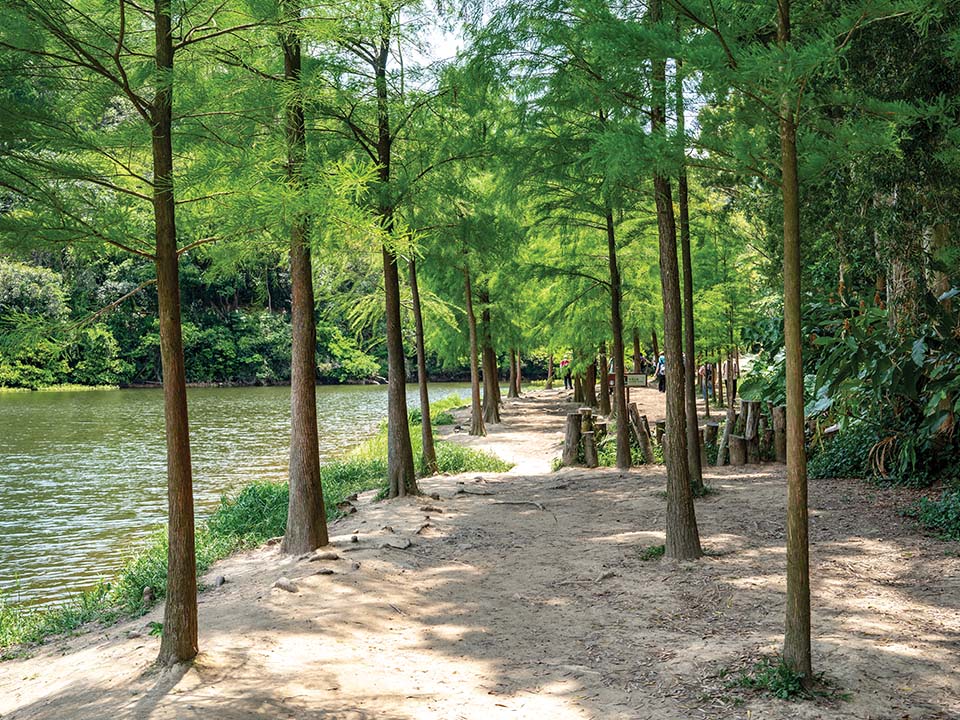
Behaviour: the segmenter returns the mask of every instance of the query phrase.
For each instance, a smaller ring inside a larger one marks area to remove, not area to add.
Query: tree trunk
[[[420,400],[421,418],[422,454],[422,463],[425,474],[435,474],[439,470],[437,462],[431,420],[427,372],[425,355],[423,322],[416,269],[416,262],[412,257],[409,261],[409,279],[413,312],[415,323],[415,337],[418,373],[418,385]]]
[[[191,660],[198,652],[197,592],[192,472],[182,336],[173,178],[172,121],[172,92],[174,51],[172,41],[170,0],[155,0],[154,6],[156,67],[161,80],[156,89],[152,110],[153,205],[156,237],[156,268],[167,458],[168,512],[167,586],[163,628],[158,663],[167,666]]]
[[[653,359],[655,363],[660,355],[660,351],[657,336],[656,327],[654,326],[652,330],[652,346],[654,358]]]
[[[522,393],[522,363],[521,352],[518,348],[516,352],[515,363],[516,367],[514,376],[515,382],[515,389],[516,397],[520,397]]]
[[[702,474],[699,423],[696,395],[696,384],[697,372],[695,344],[692,269],[687,178],[685,163],[685,154],[682,154],[678,176],[678,198],[680,217],[680,240],[682,260],[683,292],[683,325],[686,360],[684,364],[685,380],[685,404],[688,466],[690,482],[695,494],[703,495],[704,487]],[[684,120],[684,108],[682,88],[682,81],[677,79],[676,90],[677,133],[684,143],[683,148],[685,153]],[[682,65],[679,57],[676,62],[678,76]]]
[[[579,413],[569,413],[567,417],[564,448],[561,460],[564,466],[571,466],[576,464],[580,442],[581,432],[581,421]]]
[[[388,367],[388,498],[420,493],[416,479],[409,429],[406,396],[406,367],[402,332],[399,275],[396,254],[384,244],[382,248],[385,295],[385,318]],[[390,38],[386,31],[381,38],[375,64],[375,82],[377,101],[377,141],[378,177],[381,186],[380,195],[384,200],[377,210],[381,224],[387,234],[393,234],[395,226],[393,206],[387,202],[393,139],[390,128],[386,69],[390,54]]]
[[[471,393],[471,425],[469,434],[479,436],[486,435],[480,397],[480,387],[478,349],[477,325],[473,307],[471,283],[469,270],[465,267],[463,271],[465,282],[465,294],[470,343]]]
[[[658,226],[660,270],[664,316],[664,338],[666,370],[666,412],[668,441],[665,448],[665,457],[667,468],[667,500],[665,556],[679,560],[700,558],[702,554],[697,526],[688,465],[684,392],[685,381],[682,363],[682,325],[676,227],[669,179],[658,171],[653,175]],[[652,132],[665,135],[666,79],[666,61],[655,56],[652,63],[653,104],[652,109]],[[649,7],[650,18],[655,24],[662,21],[662,0],[651,0]]]
[[[552,352],[548,358],[548,373],[545,385],[545,390],[551,390],[553,386],[554,378],[554,356]]]
[[[641,352],[639,330],[635,326],[633,329],[633,372],[638,375],[641,371]]]
[[[597,375],[596,360],[587,365],[585,376],[584,385],[585,403],[592,408],[598,407],[598,402],[596,388],[596,373]]]
[[[616,463],[618,469],[628,469],[632,463],[629,440],[629,430],[626,400],[625,381],[625,351],[623,337],[622,298],[622,284],[616,250],[616,238],[612,210],[607,208],[605,217],[607,234],[608,264],[610,280],[611,306],[611,329],[613,337],[614,373],[614,400],[612,410],[617,420],[617,456]]]
[[[574,379],[574,402],[583,403],[585,398],[583,384],[582,375],[578,372]]]
[[[509,361],[508,390],[508,398],[514,398],[518,397],[517,390],[517,384],[516,375],[517,363],[516,350],[512,347],[509,352]]]
[[[483,306],[481,313],[482,357],[483,379],[483,419],[486,424],[497,424],[501,422],[499,411],[500,400],[498,371],[495,351],[493,347],[492,339],[490,301],[488,292],[486,289],[479,291],[478,296]]]
[[[606,342],[600,344],[599,350],[600,356],[600,376],[599,413],[605,416],[610,416],[611,410],[608,371],[608,361],[606,353]]]
[[[294,218],[290,233],[291,326],[291,438],[288,475],[289,495],[286,531],[280,548],[283,553],[300,555],[329,543],[320,473],[316,393],[316,324],[311,252],[306,218]],[[302,167],[306,153],[303,99],[301,87],[301,40],[295,31],[282,35],[281,41],[284,58],[284,78],[289,90],[285,116],[285,134],[288,158],[288,180],[292,186],[302,187]]]
[[[787,421],[787,583],[784,661],[793,671],[802,675],[806,684],[812,681],[810,593],[806,456],[804,438],[804,398],[801,326],[801,286],[799,184],[797,168],[796,128],[793,113],[794,102],[789,94],[784,93],[780,101],[781,185],[784,214],[784,328],[786,361]],[[778,43],[783,47],[790,45],[790,0],[778,0]]]

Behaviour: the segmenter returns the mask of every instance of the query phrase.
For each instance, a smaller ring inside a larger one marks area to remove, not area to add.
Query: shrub
[[[960,540],[960,489],[954,489],[943,493],[939,499],[933,500],[924,497],[911,506],[905,513],[909,516],[914,517],[925,527],[943,539],[952,540]]]
[[[809,459],[808,471],[810,478],[863,478],[869,475],[869,456],[871,448],[876,444],[878,439],[874,427],[866,422],[852,424],[840,431],[834,438],[821,444]]]

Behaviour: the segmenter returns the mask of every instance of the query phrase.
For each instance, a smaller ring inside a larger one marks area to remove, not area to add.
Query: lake
[[[60,599],[66,594],[93,586],[99,579],[110,577],[128,555],[165,524],[166,490],[163,407],[161,389],[133,389],[48,392],[0,393],[0,591],[8,601],[38,604]],[[220,497],[255,479],[285,480],[289,453],[290,387],[260,388],[193,388],[188,391],[197,518],[204,518],[217,506]],[[321,459],[334,459],[371,434],[386,417],[387,387],[371,386],[317,386]],[[457,393],[469,401],[469,384],[431,384],[431,400]],[[420,407],[416,385],[408,385],[408,406]]]

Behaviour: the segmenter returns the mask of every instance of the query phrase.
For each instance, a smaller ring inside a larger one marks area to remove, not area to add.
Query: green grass
[[[38,642],[50,636],[71,632],[92,621],[108,624],[123,618],[140,616],[148,610],[142,599],[143,587],[152,587],[158,600],[166,594],[167,531],[160,531],[148,544],[131,555],[112,581],[106,581],[55,606],[38,608],[20,606],[0,596],[0,659],[11,657],[17,646]],[[217,510],[198,528],[196,539],[198,576],[204,574],[214,562],[242,549],[254,547],[285,532],[288,491],[286,483],[258,481],[246,486],[234,496],[222,498]],[[385,424],[377,434],[357,446],[342,460],[321,466],[321,478],[328,518],[337,517],[336,505],[353,494],[386,486],[387,459],[387,434]],[[511,465],[491,455],[439,439],[435,445],[440,472],[452,474],[477,471],[501,472],[509,469]],[[411,437],[415,457],[420,464],[421,442],[418,428],[412,427]]]
[[[803,675],[795,672],[788,666],[782,658],[762,658],[749,670],[742,673],[730,683],[731,688],[736,686],[766,692],[779,698],[787,700],[811,696],[803,685]]]
[[[751,669],[744,671],[727,683],[728,688],[740,687],[772,695],[783,700],[813,700],[821,698],[833,701],[839,700],[844,701],[850,698],[849,694],[843,693],[820,673],[816,674],[809,682],[805,682],[803,674],[793,671],[780,656],[767,656],[759,659]]]
[[[640,550],[639,557],[640,561],[652,561],[661,559],[665,553],[665,545],[655,545],[646,547]]]
[[[56,385],[44,386],[36,389],[13,387],[0,387],[0,393],[23,392],[52,392],[69,391],[73,392],[78,391],[109,390],[114,390],[119,388],[115,385],[100,385],[92,386],[66,383]]]

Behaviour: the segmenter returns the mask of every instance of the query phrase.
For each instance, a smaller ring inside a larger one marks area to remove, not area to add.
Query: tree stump
[[[786,407],[781,405],[772,408],[772,413],[774,456],[778,463],[786,463]]]
[[[666,432],[666,420],[659,420],[655,422],[656,428],[656,438],[658,443],[663,444],[663,437]]]
[[[595,435],[593,431],[580,432],[584,451],[584,464],[589,468],[595,468],[599,465]]]
[[[576,464],[581,435],[581,419],[579,413],[572,413],[567,415],[566,429],[564,447],[562,457],[562,464],[565,466],[571,466]]]
[[[746,440],[743,436],[731,434],[729,437],[729,446],[730,464],[733,466],[742,466],[746,464],[747,460],[747,444]]]
[[[705,434],[704,438],[706,443],[715,444],[717,443],[719,430],[719,423],[716,421],[712,421],[707,423],[704,429],[705,430]]]
[[[607,435],[608,423],[603,420],[596,420],[593,424],[595,434],[596,442],[600,444]]]
[[[706,432],[706,428],[702,427],[699,430],[699,451],[701,468],[708,466],[708,459],[705,438]]]
[[[593,431],[593,426],[592,409],[589,407],[582,407],[578,409],[581,419],[581,433]]]

